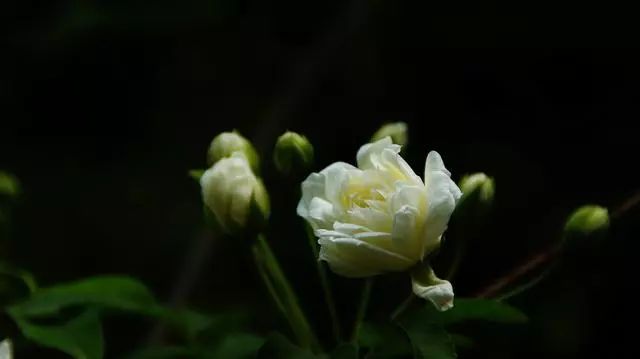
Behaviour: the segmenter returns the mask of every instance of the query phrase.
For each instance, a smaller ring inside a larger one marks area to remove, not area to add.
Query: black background
[[[638,33],[632,10],[609,3],[606,7],[564,2],[543,8],[492,2],[447,5],[417,1],[188,1],[96,1],[6,2],[0,10],[3,30],[0,64],[0,168],[17,174],[24,187],[11,242],[4,244],[4,257],[33,271],[43,284],[106,273],[127,273],[142,279],[166,302],[180,285],[191,288],[183,301],[205,310],[248,307],[257,313],[257,330],[268,330],[271,310],[247,256],[230,250],[226,237],[205,245],[198,186],[186,174],[189,169],[203,167],[207,146],[216,133],[236,128],[253,142],[263,156],[263,173],[273,201],[272,241],[323,333],[328,330],[301,223],[294,215],[297,183],[280,180],[269,161],[276,136],[288,129],[306,134],[317,149],[317,170],[336,160],[354,162],[356,151],[384,121],[406,121],[410,128],[406,160],[421,174],[427,150],[438,150],[457,181],[463,174],[482,170],[497,179],[496,209],[482,230],[469,234],[472,248],[454,284],[458,296],[470,295],[529,256],[554,242],[565,218],[576,206],[594,202],[614,210],[639,189],[636,120],[639,114],[640,59],[634,50],[612,47],[635,45]],[[533,318],[528,328],[497,328],[481,341],[475,357],[578,357],[632,353],[633,333],[622,328],[638,320],[635,313],[637,208],[612,221],[611,232],[598,252],[577,267],[568,266],[533,291],[513,301]],[[407,278],[391,276],[377,283],[371,315],[384,315],[409,292]],[[108,356],[116,356],[147,339],[146,324],[124,328],[116,322],[107,327]],[[347,324],[359,282],[333,277],[339,295],[347,298],[340,308]],[[184,284],[181,274],[201,251],[207,253],[193,284]]]

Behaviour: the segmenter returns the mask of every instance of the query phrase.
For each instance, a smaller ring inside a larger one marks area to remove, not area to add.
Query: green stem
[[[463,258],[466,252],[466,241],[461,236],[461,241],[459,242],[454,255],[451,266],[445,278],[445,279],[450,280],[454,277],[457,272],[459,268]]]
[[[410,293],[408,297],[392,312],[391,317],[391,321],[395,321],[413,302],[416,297],[413,293]]]
[[[254,258],[261,276],[274,301],[284,315],[299,343],[303,347],[310,348],[317,353],[321,350],[319,343],[308,322],[299,304],[297,297],[271,249],[264,235],[259,234],[253,247]]]
[[[324,295],[324,298],[327,305],[331,320],[333,332],[336,342],[340,342],[341,337],[340,324],[327,274],[326,268],[324,263],[318,259],[319,254],[317,247],[316,238],[310,225],[305,225],[305,227],[310,246],[312,250],[313,256],[316,261],[316,269],[320,280]]]
[[[358,338],[359,332],[366,313],[371,292],[374,280],[374,276],[366,279],[363,290],[362,291],[360,300],[357,311],[355,322],[353,327],[353,331],[351,337],[351,342],[356,343]]]

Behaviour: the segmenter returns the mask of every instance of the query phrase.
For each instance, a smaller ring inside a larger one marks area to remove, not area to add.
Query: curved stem
[[[365,317],[372,288],[374,280],[374,276],[366,279],[361,295],[360,301],[357,310],[356,318],[355,320],[351,337],[351,342],[353,343],[357,342],[358,337],[361,325]]]
[[[327,305],[331,320],[333,332],[336,342],[340,342],[341,337],[340,324],[333,297],[325,266],[323,262],[318,259],[319,254],[317,249],[315,236],[310,225],[305,225],[305,227],[310,246],[312,250],[313,256],[316,261],[316,269],[320,280],[324,295],[324,298]]]
[[[320,351],[320,345],[307,320],[298,302],[297,297],[278,262],[263,234],[259,234],[252,248],[257,267],[266,286],[280,310],[287,320],[300,345],[306,348],[310,348],[316,352]]]
[[[413,293],[410,293],[408,297],[392,312],[391,317],[391,321],[395,321],[413,302],[416,297]]]

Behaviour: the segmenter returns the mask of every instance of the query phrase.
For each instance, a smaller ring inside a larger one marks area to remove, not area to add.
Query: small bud
[[[453,307],[454,294],[452,286],[450,282],[445,280],[439,279],[435,274],[432,268],[427,264],[421,264],[412,270],[411,274],[412,278],[412,289],[415,295],[424,299],[431,301],[438,311],[445,311]]]
[[[19,182],[15,176],[5,172],[0,171],[0,196],[5,196],[11,198],[15,198],[19,196],[20,192],[20,186]]]
[[[235,130],[232,132],[225,132],[221,133],[214,138],[211,143],[207,155],[207,162],[210,167],[222,159],[230,157],[237,152],[242,153],[247,159],[254,173],[258,173],[259,167],[259,157],[255,149],[252,144]]]
[[[495,187],[494,180],[486,175],[485,173],[475,173],[470,175],[466,175],[460,182],[460,189],[465,197],[477,196],[476,199],[486,205],[490,205],[492,202],[494,197]]]
[[[213,214],[216,221],[225,233],[234,234],[248,227],[265,223],[269,216],[269,201],[268,194],[261,180],[257,178],[251,169],[247,160],[241,153],[235,153],[230,157],[221,159],[205,172],[200,179],[203,199],[206,206]]]
[[[274,151],[274,162],[276,167],[282,174],[287,175],[297,172],[302,172],[310,169],[312,165],[314,157],[314,151],[313,147],[306,137],[293,132],[288,131],[279,137],[276,143]]]
[[[609,217],[607,209],[596,205],[586,205],[574,211],[570,216],[565,225],[565,232],[569,234],[575,234],[588,235],[604,231],[608,228],[609,222]]]
[[[12,343],[10,339],[4,339],[0,344],[0,359],[12,359],[13,357]]]
[[[382,126],[378,130],[371,138],[371,142],[375,142],[382,139],[386,137],[391,137],[393,143],[402,146],[406,145],[408,141],[407,124],[403,122],[397,122],[393,123],[389,123]]]

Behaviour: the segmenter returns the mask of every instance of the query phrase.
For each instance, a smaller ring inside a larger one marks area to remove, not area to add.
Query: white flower
[[[12,342],[8,339],[4,339],[0,344],[0,359],[12,359],[13,357],[12,352]]]
[[[236,152],[230,157],[221,159],[205,172],[200,179],[203,200],[206,206],[211,210],[218,222],[226,232],[234,232],[247,226],[252,213],[256,208],[261,216],[268,217],[269,211],[268,195],[261,181],[254,175],[246,158],[243,154]]]
[[[400,146],[392,143],[388,136],[381,140],[362,146],[357,154],[357,167],[341,162],[334,163],[318,173],[311,174],[302,184],[302,196],[296,212],[311,224],[321,245],[320,260],[327,261],[333,271],[346,277],[366,277],[388,272],[403,271],[413,267],[439,246],[443,234],[461,193],[437,152],[433,151],[428,154],[425,167],[424,182],[410,167],[399,154]]]

